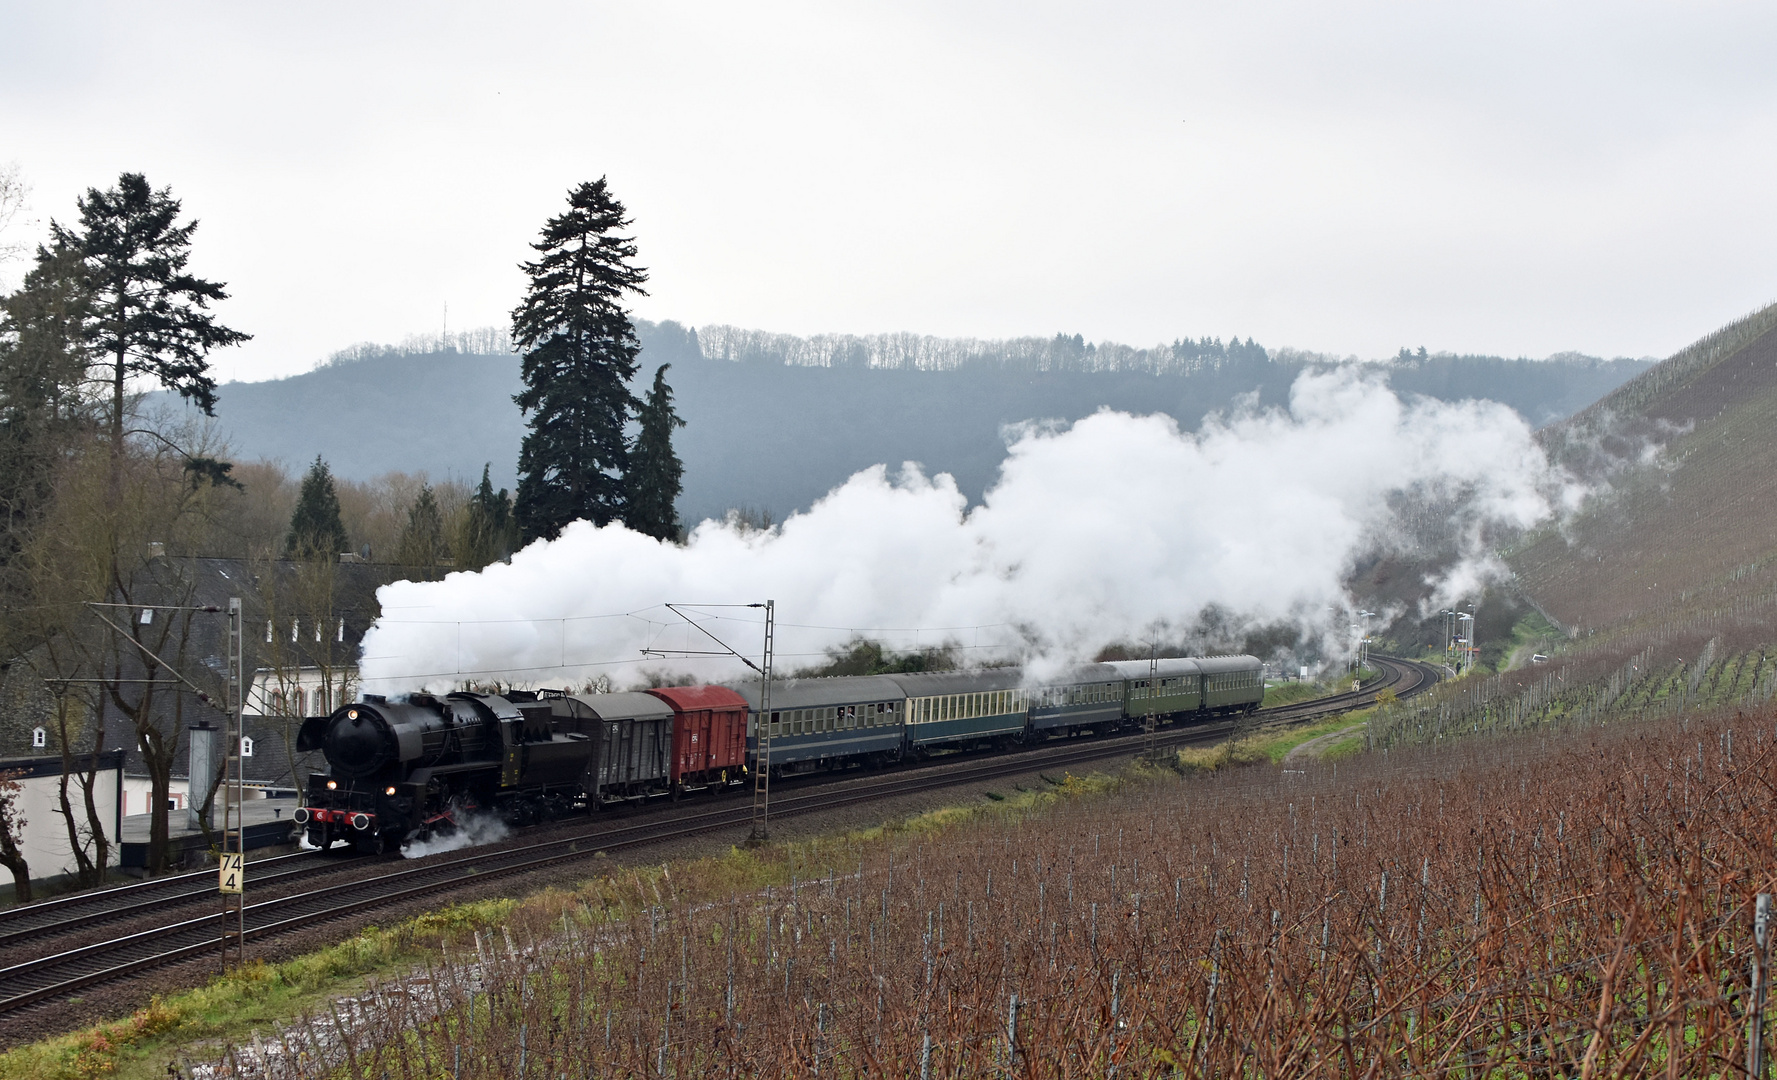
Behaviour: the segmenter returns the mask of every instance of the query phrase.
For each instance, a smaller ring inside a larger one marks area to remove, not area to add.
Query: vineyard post
[[[1754,928],[1754,948],[1750,974],[1751,988],[1749,1008],[1749,1028],[1747,1054],[1747,1071],[1750,1076],[1759,1077],[1764,1075],[1764,1010],[1766,991],[1765,967],[1768,957],[1769,931],[1772,895],[1768,893],[1759,893],[1756,900]]]

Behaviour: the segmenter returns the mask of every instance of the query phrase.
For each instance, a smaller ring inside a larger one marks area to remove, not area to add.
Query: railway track
[[[385,874],[311,889],[246,906],[246,938],[260,940],[464,885],[536,871],[606,852],[747,825],[753,813],[748,801],[503,848],[470,849],[458,857],[395,869]],[[217,952],[221,913],[214,910],[165,925],[0,968],[0,1015],[41,1006],[101,983]],[[1142,749],[1146,739],[1141,735],[1101,739],[1081,739],[1005,754],[953,768],[912,768],[830,790],[784,795],[773,800],[772,813],[778,818],[833,810],[890,797],[971,784],[1127,756]],[[213,870],[199,872],[17,908],[0,918],[0,944],[215,898]],[[1352,692],[1257,712],[1246,720],[1263,728],[1286,726],[1369,703],[1384,688],[1403,698],[1424,690],[1439,677],[1436,669],[1416,662],[1376,656],[1380,675]],[[1216,743],[1239,728],[1240,720],[1222,719],[1159,732],[1155,744],[1167,748]],[[327,865],[313,852],[255,861],[254,885],[289,880]],[[334,867],[352,866],[351,861],[333,860]]]
[[[27,941],[86,929],[98,922],[114,921],[216,897],[216,870],[207,869],[61,897],[0,911],[0,950]],[[319,852],[303,851],[256,860],[248,864],[257,886],[347,867],[349,863],[323,857]]]

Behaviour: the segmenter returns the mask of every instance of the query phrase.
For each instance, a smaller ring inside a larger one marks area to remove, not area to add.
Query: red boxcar
[[[747,702],[740,695],[725,687],[704,685],[700,686],[663,688],[647,691],[671,706],[675,715],[671,780],[675,791],[688,791],[742,782],[746,757]]]

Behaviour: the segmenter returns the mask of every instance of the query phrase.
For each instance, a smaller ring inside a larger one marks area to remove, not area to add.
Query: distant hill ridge
[[[811,503],[861,467],[918,460],[931,472],[950,472],[970,499],[979,499],[1004,458],[1004,425],[1035,419],[1077,420],[1102,407],[1171,415],[1187,430],[1246,393],[1268,406],[1284,404],[1293,379],[1306,367],[1332,361],[1327,356],[1209,338],[1139,349],[1064,335],[995,341],[896,334],[798,336],[644,321],[637,324],[643,379],[665,362],[687,426],[676,435],[686,469],[681,515],[690,523],[737,506],[767,510],[779,518]],[[220,388],[219,424],[237,458],[281,460],[294,469],[322,454],[341,476],[362,480],[394,470],[474,480],[489,462],[495,484],[512,487],[523,419],[510,399],[519,390],[518,363],[503,332],[470,329],[456,334],[412,337],[397,345],[360,344],[341,351],[311,372],[269,382],[228,384]],[[1566,416],[1647,368],[1647,362],[1566,355],[1545,361],[1429,354],[1398,357],[1381,365],[1396,390],[1446,399],[1487,398],[1509,404],[1537,425]]]

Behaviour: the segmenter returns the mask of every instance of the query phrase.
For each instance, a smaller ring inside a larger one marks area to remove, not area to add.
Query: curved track
[[[463,885],[536,870],[605,852],[746,825],[751,819],[752,803],[730,800],[728,804],[578,832],[570,836],[499,848],[468,849],[458,857],[407,865],[392,859],[389,873],[320,887],[252,904],[246,908],[246,937],[258,940]],[[0,968],[0,1015],[63,998],[90,986],[218,951],[220,911],[210,911],[162,926]],[[773,799],[772,815],[782,817],[835,809],[880,799],[1128,756],[1143,749],[1144,736],[1060,740],[950,768],[909,767],[823,791],[784,794]],[[0,943],[50,935],[214,898],[214,870],[197,872],[30,905],[0,914]],[[1427,689],[1440,675],[1433,666],[1389,657],[1372,657],[1381,674],[1354,691],[1230,718],[1162,729],[1155,741],[1162,748],[1214,744],[1243,726],[1280,727],[1357,708],[1386,688],[1403,698]],[[351,860],[324,860],[316,853],[304,852],[250,863],[256,886],[354,864]]]

